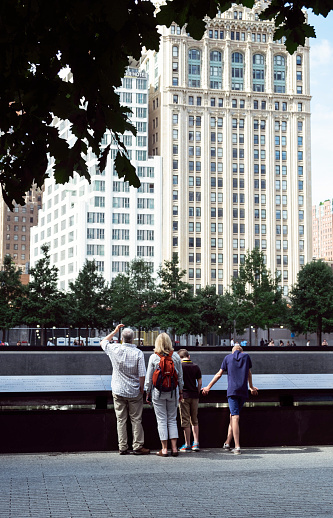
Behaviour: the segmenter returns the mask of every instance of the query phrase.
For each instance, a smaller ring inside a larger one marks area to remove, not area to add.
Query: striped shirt
[[[128,398],[137,397],[140,391],[139,377],[145,377],[146,371],[143,352],[137,348],[134,344],[125,343],[121,344],[117,343],[111,343],[105,339],[101,341],[101,346],[111,360],[113,370],[112,374],[111,389],[114,394]]]

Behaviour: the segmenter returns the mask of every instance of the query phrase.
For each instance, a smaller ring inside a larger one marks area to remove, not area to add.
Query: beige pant
[[[198,425],[198,406],[199,398],[184,398],[180,403],[179,407],[180,411],[181,425],[182,428],[186,428],[190,426],[190,425],[194,426]]]
[[[128,450],[127,421],[129,415],[132,424],[133,440],[133,450],[140,449],[144,443],[144,434],[142,424],[143,396],[141,392],[137,397],[128,398],[113,394],[114,406],[117,422],[117,428],[119,451]]]

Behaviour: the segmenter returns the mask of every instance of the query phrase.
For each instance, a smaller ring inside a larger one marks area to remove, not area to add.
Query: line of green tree
[[[230,290],[223,295],[217,295],[215,286],[205,286],[194,295],[190,284],[184,282],[185,270],[180,269],[177,255],[160,267],[156,280],[152,275],[149,264],[142,259],[137,258],[130,262],[128,272],[119,274],[109,285],[98,270],[95,262],[87,260],[66,293],[57,289],[58,269],[50,264],[49,248],[45,244],[42,248],[43,256],[30,271],[30,283],[26,286],[22,285],[19,271],[8,254],[5,258],[0,275],[0,328],[4,332],[17,325],[40,326],[42,346],[46,344],[46,328],[59,327],[86,329],[100,330],[112,328],[115,321],[139,329],[139,340],[141,331],[148,331],[157,327],[170,333],[174,342],[176,335],[193,334],[203,334],[205,341],[208,333],[214,333],[221,336],[230,336],[235,333],[242,334],[248,326],[253,326],[255,333],[255,345],[258,345],[258,329],[268,329],[277,325],[284,325],[298,333],[317,333],[317,344],[321,345],[321,334],[333,331],[333,270],[323,261],[313,261],[301,268],[288,300],[283,297],[277,278],[266,268],[263,254],[257,249],[247,252],[244,263],[240,267],[238,276],[231,279]]]

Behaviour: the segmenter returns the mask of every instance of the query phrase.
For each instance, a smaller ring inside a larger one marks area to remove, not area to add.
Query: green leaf
[[[129,159],[120,152],[118,151],[117,155],[115,159],[115,168],[119,177],[120,178],[124,178],[124,181],[128,181],[131,186],[138,188],[141,184],[140,180],[136,174],[135,167],[131,163]]]
[[[101,155],[99,159],[99,167],[100,171],[104,171],[111,146],[111,144],[110,144],[106,146]]]

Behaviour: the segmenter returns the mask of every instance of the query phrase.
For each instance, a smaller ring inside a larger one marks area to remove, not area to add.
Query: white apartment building
[[[148,52],[142,56],[141,69],[149,73],[150,87],[149,153],[163,157],[163,260],[170,259],[174,252],[178,253],[181,267],[187,269],[187,279],[196,289],[212,284],[220,294],[228,287],[232,276],[237,276],[247,250],[257,247],[263,251],[268,269],[279,274],[282,291],[286,296],[301,266],[311,259],[311,198],[309,45],[299,47],[293,55],[289,55],[282,41],[273,41],[274,23],[260,21],[258,15],[267,4],[260,0],[252,10],[237,4],[213,20],[207,19],[207,29],[201,41],[196,41],[178,26],[161,27],[160,53]]]
[[[122,105],[129,106],[132,110],[131,122],[138,128],[136,138],[129,132],[125,132],[124,139],[131,160],[141,181],[141,187],[136,190],[117,176],[114,165],[117,148],[112,144],[105,171],[99,171],[96,157],[91,153],[88,157],[88,164],[91,175],[91,184],[75,172],[71,181],[64,185],[57,185],[50,169],[50,177],[46,180],[42,208],[38,214],[38,225],[31,229],[31,267],[41,258],[41,244],[48,244],[51,257],[51,264],[59,268],[59,288],[67,291],[69,282],[74,281],[86,259],[95,260],[99,270],[108,282],[120,272],[125,272],[129,261],[137,257],[143,258],[151,264],[152,271],[156,272],[162,261],[161,227],[162,221],[162,209],[161,156],[148,157],[148,79],[146,73],[129,67],[119,90]],[[70,140],[74,138],[70,133],[68,121],[55,121],[63,138]],[[103,145],[108,145],[112,138],[110,133],[105,135]]]

